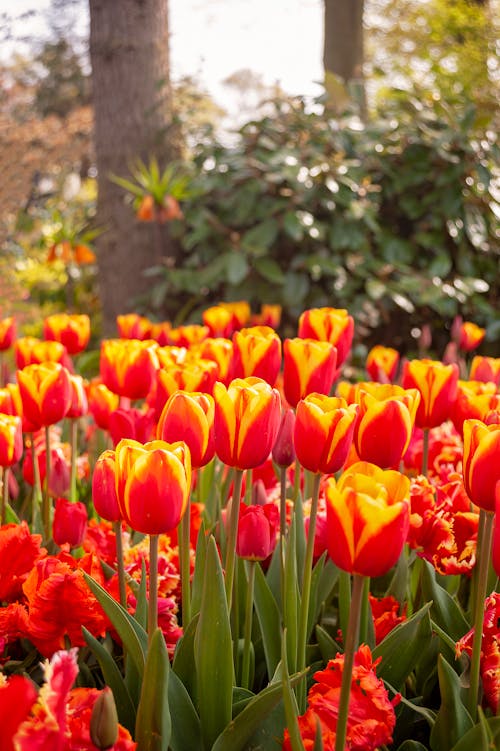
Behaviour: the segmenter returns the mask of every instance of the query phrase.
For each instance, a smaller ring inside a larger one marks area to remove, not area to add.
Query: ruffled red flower
[[[36,698],[37,693],[34,685],[29,679],[19,675],[13,675],[4,684],[0,683],[0,711],[1,745],[2,751],[14,751],[14,736],[19,726],[26,718]]]
[[[19,524],[7,524],[0,528],[0,602],[11,602],[21,597],[23,584],[27,578],[35,562],[40,558],[46,555],[46,549],[41,547],[41,535],[31,535],[27,522],[23,521]]]
[[[369,600],[373,617],[376,645],[380,642],[400,623],[406,621],[406,616],[404,612],[400,615],[400,603],[392,596],[388,596],[380,598],[369,595]]]

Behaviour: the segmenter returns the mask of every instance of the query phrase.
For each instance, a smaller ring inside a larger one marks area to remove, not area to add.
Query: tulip
[[[105,686],[97,698],[92,709],[89,729],[91,741],[96,748],[105,750],[113,747],[118,739],[119,729],[117,710],[112,690],[109,686]]]
[[[210,332],[208,327],[196,324],[181,326],[171,330],[169,336],[171,345],[172,344],[179,347],[190,347],[201,342],[209,336]]]
[[[472,322],[463,322],[460,327],[458,337],[458,345],[461,350],[465,352],[469,352],[475,349],[480,345],[484,338],[486,333],[485,329]]]
[[[263,561],[271,555],[276,545],[279,525],[279,512],[274,503],[267,503],[263,505],[253,505],[247,506],[243,502],[240,506],[236,551],[239,557],[252,561]]]
[[[211,394],[218,375],[218,369],[216,363],[210,360],[199,359],[195,361],[190,358],[183,363],[160,369],[157,373],[157,387],[155,403],[156,416],[158,420],[166,403],[172,394],[180,390],[190,392],[201,392]]]
[[[295,407],[299,401],[311,393],[329,394],[335,378],[337,357],[335,346],[327,342],[296,338],[294,339],[286,339],[284,343],[284,372],[283,376],[285,397],[291,407]]]
[[[82,543],[86,533],[88,517],[86,508],[84,504],[80,502],[71,502],[65,498],[59,497],[56,502],[52,529],[54,542],[60,546],[67,544],[72,548],[79,547]]]
[[[464,440],[463,461],[463,474],[465,489],[470,499],[474,504],[488,512],[493,512],[495,508],[495,500],[496,486],[500,479],[500,423],[486,425],[479,420],[469,419],[463,423]]]
[[[264,462],[271,452],[280,425],[280,399],[279,392],[264,381],[255,377],[243,379],[234,379],[227,388],[218,381],[214,387],[215,409],[215,447],[218,457],[228,466],[244,469],[254,468]]]
[[[52,425],[60,421],[67,413],[71,405],[71,396],[72,392],[69,372],[62,365],[52,362],[47,363],[30,365],[17,372],[17,379],[23,407],[23,415],[37,428]]]
[[[155,426],[155,415],[153,409],[149,409],[145,412],[134,408],[119,408],[111,413],[109,419],[109,433],[115,447],[121,439],[128,438],[144,443],[152,439]]]
[[[88,403],[87,394],[84,381],[82,377],[78,375],[70,374],[71,396],[71,402],[66,417],[75,420],[87,414],[88,410]]]
[[[170,338],[170,333],[172,326],[169,321],[163,321],[161,322],[153,323],[152,326],[150,338],[157,342],[160,347],[168,345]]]
[[[320,473],[329,474],[337,472],[345,463],[351,446],[358,410],[357,405],[348,405],[341,397],[330,397],[320,394],[312,394],[300,401],[297,407],[294,435],[294,442],[297,458],[304,468],[314,473]]]
[[[221,305],[215,305],[203,311],[202,317],[204,325],[208,327],[210,337],[230,337],[237,326],[237,322],[233,313],[229,310]]]
[[[80,315],[73,315],[62,313],[49,316],[45,319],[43,327],[45,340],[60,342],[64,346],[70,355],[76,354],[81,352],[87,347],[90,336],[90,320],[88,316],[84,314]]]
[[[260,313],[253,316],[252,321],[253,325],[266,326],[276,329],[280,326],[282,310],[282,306],[278,305],[262,304],[261,307]]]
[[[14,317],[10,316],[2,319],[0,319],[0,352],[7,350],[12,346],[16,336],[16,325]]]
[[[393,348],[376,345],[369,352],[366,359],[365,367],[368,374],[373,381],[382,382],[393,382],[395,378],[400,359],[399,352]]]
[[[233,355],[233,344],[231,340],[219,337],[220,338],[207,338],[197,348],[200,358],[214,361],[218,367],[218,373],[217,378],[227,386],[231,379],[229,371]]]
[[[111,413],[118,409],[120,400],[119,396],[108,389],[104,384],[96,380],[90,382],[87,388],[87,393],[89,410],[99,428],[105,430],[109,430],[109,421]]]
[[[116,474],[115,451],[106,450],[99,456],[94,469],[92,480],[92,499],[94,507],[100,517],[113,523],[113,527],[115,534],[116,553],[120,598],[120,602],[125,608],[127,603],[125,573],[123,554],[123,539],[121,519],[121,513],[119,508],[116,487]]]
[[[484,382],[494,382],[498,387],[500,384],[500,358],[487,357],[479,356],[475,356],[472,361],[470,372],[470,379],[473,379]]]
[[[188,392],[179,390],[172,394],[165,405],[160,417],[157,428],[157,438],[168,442],[183,441],[189,446],[192,467],[197,468],[204,466],[212,460],[215,450],[213,430],[214,422],[214,399],[208,394],[197,392]]]
[[[21,457],[23,450],[22,427],[21,417],[0,413],[0,467],[6,468],[11,466],[17,462]]]
[[[268,382],[271,386],[275,385],[281,364],[281,340],[274,330],[266,326],[255,326],[235,332],[233,336],[233,351],[232,374],[234,378],[258,377]]]
[[[62,446],[53,444],[50,449],[50,460],[49,458],[50,476],[49,491],[51,496],[56,497],[66,495],[70,487],[70,469]],[[38,472],[40,481],[42,485],[46,483],[47,473],[47,461],[45,445],[42,440],[41,447],[35,447],[37,460],[35,468],[33,462],[33,456],[31,451],[27,452],[23,461],[23,478],[30,486],[36,486],[36,475]],[[32,445],[37,443],[36,438]]]
[[[272,456],[275,463],[281,468],[288,468],[295,460],[295,452],[293,438],[295,422],[295,413],[290,407],[283,412],[280,425],[274,446],[272,452]]]
[[[9,383],[4,387],[0,389],[0,412],[4,414],[14,415],[22,417],[22,404],[18,384]]]
[[[364,390],[359,390],[359,416],[354,436],[354,440],[357,453],[360,459],[375,464],[380,467],[387,468],[397,466],[408,448],[414,427],[416,411],[420,400],[420,393],[415,389],[404,390],[396,386],[382,386],[379,397]]]
[[[366,462],[358,462],[350,467],[337,482],[332,478],[328,479],[326,485],[328,552],[334,563],[344,571],[362,576],[375,577],[385,574],[397,562],[403,547],[409,527],[409,496],[410,480],[395,470],[385,470]]]
[[[421,397],[416,416],[416,425],[424,430],[436,427],[451,417],[451,410],[456,398],[458,379],[458,368],[456,364],[444,365],[440,362],[427,359],[406,361],[403,372],[402,385],[405,389],[416,388],[420,393]]]
[[[239,301],[237,302],[232,302],[228,303],[224,302],[219,304],[232,314],[234,319],[234,329],[241,329],[249,323],[251,315],[250,305],[245,301]]]
[[[307,338],[332,343],[337,349],[337,365],[338,369],[344,363],[349,353],[352,343],[354,331],[354,321],[345,309],[337,309],[328,307],[305,310],[300,316],[298,334],[299,338]]]
[[[136,340],[114,339],[116,340],[105,340],[101,343],[100,364],[100,372],[103,383],[113,392],[123,397],[127,397],[133,400],[145,397],[151,390],[156,380],[156,371],[159,367],[157,357],[155,352],[156,344],[150,341],[141,342]]]
[[[147,318],[131,312],[130,314],[118,315],[116,319],[117,326],[119,337],[123,339],[135,339],[143,341],[152,338],[152,331],[153,325],[151,321]]]
[[[17,369],[24,369],[27,365],[38,364],[50,361],[60,363],[66,366],[69,362],[66,348],[60,342],[50,341],[45,341],[32,337],[20,337],[15,344],[15,358]]]
[[[487,416],[492,410],[496,410],[500,408],[500,396],[494,383],[470,380],[471,381],[458,381],[457,397],[453,409],[451,417],[456,430],[461,434],[463,433],[463,424],[466,419],[476,419],[485,422]]]

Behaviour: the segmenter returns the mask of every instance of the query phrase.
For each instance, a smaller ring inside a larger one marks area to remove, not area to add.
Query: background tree
[[[325,84],[329,97],[329,105],[340,112],[352,96],[364,112],[366,105],[363,68],[364,58],[363,24],[364,6],[364,0],[324,0],[324,36],[323,59],[325,75]]]
[[[138,308],[138,296],[147,292],[149,281],[143,275],[143,270],[161,262],[163,253],[173,259],[173,253],[166,236],[157,223],[148,224],[137,222],[130,206],[124,203],[124,191],[110,180],[110,175],[124,175],[138,158],[148,161],[153,153],[161,163],[169,160],[175,152],[171,123],[171,91],[169,75],[168,0],[90,0],[90,56],[92,68],[92,88],[95,123],[95,143],[98,179],[97,223],[105,229],[97,244],[104,331],[108,334],[115,331],[114,323],[117,314]]]

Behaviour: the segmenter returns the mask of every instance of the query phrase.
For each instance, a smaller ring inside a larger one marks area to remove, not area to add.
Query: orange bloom
[[[16,365],[18,369],[24,369],[27,365],[38,364],[50,361],[64,364],[68,361],[66,348],[60,342],[50,341],[45,341],[32,337],[20,337],[15,344],[15,355]]]
[[[308,309],[300,315],[298,334],[299,338],[307,338],[331,343],[337,348],[337,367],[340,368],[345,361],[351,348],[354,332],[354,321],[345,309],[339,309],[328,307]]]
[[[420,403],[417,410],[416,421],[417,426],[426,429],[434,427],[451,418],[451,412],[457,394],[458,374],[458,368],[456,364],[444,365],[440,362],[427,359],[406,361],[403,372],[402,385],[406,389],[415,388],[419,391],[421,396]]]
[[[354,405],[348,406],[344,399],[337,397],[329,397],[322,394],[312,393],[298,403],[294,431],[294,443],[296,455],[301,465],[310,472],[329,474],[337,472],[344,464],[347,458],[352,441],[358,408]]]
[[[4,414],[15,415],[22,417],[22,404],[18,384],[8,383],[4,388],[0,388],[0,412]]]
[[[118,521],[121,517],[116,490],[115,450],[106,450],[98,457],[94,470],[92,480],[92,498],[95,509],[99,516],[108,521]]]
[[[169,442],[184,441],[190,449],[192,467],[198,468],[206,465],[211,461],[215,453],[214,434],[214,401],[212,396],[199,392],[189,392],[178,390],[170,396],[161,414],[157,428],[157,438]]]
[[[254,315],[251,320],[252,320],[253,325],[266,326],[276,329],[280,326],[282,310],[282,305],[262,304],[261,307],[260,313]]]
[[[218,373],[217,378],[227,386],[231,379],[230,374],[230,366],[232,361],[233,351],[233,344],[231,340],[219,337],[220,338],[207,338],[201,343],[196,350],[201,358],[214,361],[218,367]]]
[[[42,364],[29,365],[22,370],[18,370],[16,375],[23,407],[23,416],[36,428],[52,425],[60,421],[67,413],[71,405],[71,396],[72,392],[69,371],[58,363],[46,362]]]
[[[410,482],[408,478],[396,471],[382,469],[366,462],[360,462],[351,466],[341,477],[337,484],[332,477],[326,483],[328,550],[330,557],[338,567],[348,572],[371,577],[382,576],[398,561],[409,527],[409,496]]]
[[[193,324],[171,329],[169,335],[170,343],[179,347],[190,347],[201,342],[209,336],[210,332],[208,327],[197,324]]]
[[[500,480],[500,424],[486,425],[477,419],[465,420],[463,427],[464,435],[463,473],[465,488],[470,499],[474,504],[487,511],[493,512],[495,508],[495,497],[496,487]]]
[[[460,349],[466,352],[471,351],[479,346],[485,337],[486,331],[485,329],[472,322],[463,322],[460,327],[458,338],[458,345]]]
[[[130,314],[118,315],[116,319],[118,332],[120,338],[130,339],[145,340],[152,338],[152,331],[153,325],[151,321],[147,318],[131,312]]]
[[[67,351],[71,355],[82,352],[87,347],[90,336],[90,320],[88,316],[84,314],[80,315],[73,315],[62,313],[49,316],[44,320],[43,331],[46,340],[59,342],[64,345]]]
[[[9,467],[16,463],[21,457],[23,450],[22,425],[22,421],[20,417],[0,413],[0,467]]]
[[[2,319],[0,319],[0,351],[4,351],[9,349],[12,345],[15,339],[16,335],[16,326],[14,317],[10,316]]]
[[[141,342],[136,340],[115,339],[113,340],[103,340],[101,344],[100,363],[100,372],[103,383],[113,392],[120,396],[127,397],[133,400],[145,397],[151,390],[156,380],[156,371],[159,367],[157,356],[155,352],[156,344],[150,341]]]
[[[398,625],[406,620],[406,614],[399,615],[400,609],[400,603],[392,596],[388,596],[381,598],[374,597],[370,593],[369,600],[374,623],[375,637],[375,641],[377,645]]]
[[[500,386],[500,358],[487,357],[481,356],[475,356],[472,361],[470,372],[470,379],[473,379],[484,382],[493,382],[498,386]]]
[[[169,397],[179,390],[190,392],[199,392],[211,394],[218,375],[218,367],[214,361],[199,358],[195,359],[190,357],[185,362],[160,369],[157,373],[155,408],[158,419]]]
[[[46,550],[41,547],[41,535],[31,535],[27,522],[23,521],[19,524],[8,524],[0,527],[0,569],[2,573],[0,579],[0,602],[11,602],[22,597],[22,586],[29,574],[36,560],[46,555]]]
[[[361,645],[355,655],[352,676],[346,739],[346,747],[351,751],[375,751],[383,745],[392,743],[392,734],[396,722],[394,706],[398,701],[398,696],[391,702],[382,680],[376,677],[376,668],[381,658],[373,662],[371,652],[367,645]],[[334,659],[329,661],[325,670],[319,671],[314,674],[315,681],[308,693],[308,708],[305,714],[298,718],[300,731],[306,751],[313,751],[316,734],[316,723],[319,719],[324,751],[334,751],[344,659],[344,655],[339,655]],[[283,751],[292,751],[288,730],[285,730]]]
[[[236,378],[243,378],[253,376],[261,378],[274,387],[281,365],[281,340],[274,330],[266,326],[255,326],[235,332],[233,336],[233,352],[232,375]]]
[[[336,374],[336,368],[337,356],[335,347],[328,342],[311,340],[300,338],[284,340],[284,391],[286,399],[291,406],[295,407],[300,400],[313,393],[329,394]]]
[[[358,393],[359,409],[359,416],[354,437],[357,454],[362,460],[374,463],[383,468],[396,467],[409,446],[415,422],[416,413],[420,399],[420,393],[415,389],[405,390],[397,386],[379,384],[377,388],[366,391],[361,387]]]
[[[109,422],[110,414],[118,408],[120,399],[118,395],[109,390],[105,385],[97,380],[93,380],[88,384],[87,393],[89,410],[93,417],[96,423],[101,429],[106,430],[109,428]]]
[[[251,311],[249,303],[245,301],[240,301],[236,302],[226,302],[220,303],[220,306],[229,311],[234,317],[234,328],[238,329],[242,328],[249,323],[251,315]]]
[[[169,321],[163,321],[161,322],[156,322],[152,324],[150,338],[157,342],[162,347],[169,344],[170,338],[170,333],[172,326]]]
[[[472,381],[458,381],[457,399],[454,404],[451,417],[457,431],[462,435],[464,419],[477,419],[484,422],[490,411],[500,409],[500,394],[497,393],[497,388],[495,384],[491,382]]]
[[[71,404],[66,416],[71,419],[77,419],[87,414],[88,410],[88,400],[84,381],[82,376],[70,374],[71,396]]]
[[[135,441],[124,439],[116,446],[115,457],[116,488],[118,503],[122,518],[134,529],[145,534],[156,534],[165,533],[177,527],[185,511],[191,487],[191,464],[189,450],[184,441],[171,444],[157,440],[143,445]]]
[[[382,382],[393,382],[398,368],[400,357],[399,352],[393,348],[376,345],[368,353],[366,360],[365,367],[368,374],[373,381]]]
[[[87,245],[81,244],[72,245],[70,241],[63,241],[53,245],[49,249],[46,261],[50,263],[60,259],[63,263],[67,264],[73,261],[78,265],[83,265],[95,263],[96,258],[94,253]]]
[[[204,325],[208,327],[210,333],[210,337],[230,337],[238,324],[233,313],[228,309],[221,305],[217,305],[208,308],[202,312],[202,317]]]
[[[261,379],[252,377],[244,379],[234,379],[227,388],[220,382],[216,382],[214,388],[215,410],[215,446],[218,457],[227,465],[241,469],[254,468],[261,464],[269,455],[274,444],[280,423],[280,397],[278,391]]]

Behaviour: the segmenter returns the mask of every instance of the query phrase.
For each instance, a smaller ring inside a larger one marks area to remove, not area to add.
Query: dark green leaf
[[[280,660],[281,654],[281,621],[278,607],[261,568],[258,564],[255,570],[255,581],[254,598],[255,608],[262,636],[265,657],[269,679],[272,677]]]
[[[465,706],[462,702],[460,680],[458,675],[443,657],[439,654],[438,661],[438,667],[439,685],[441,697],[441,705],[431,732],[430,743],[432,751],[448,751],[474,724]]]
[[[172,727],[172,731],[170,743],[172,751],[191,751],[202,748],[200,721],[189,695],[183,683],[173,670],[170,673],[168,688],[168,697],[171,715],[173,719]]]
[[[382,658],[378,672],[379,677],[399,690],[407,677],[413,670],[416,664],[430,643],[432,636],[429,614],[431,604],[427,604],[407,621],[400,624],[388,634],[382,642],[373,650],[373,659]]]
[[[168,698],[168,688],[170,669],[170,663],[164,637],[161,629],[157,628],[152,637],[148,650],[140,701],[137,712],[135,739],[141,751],[168,751],[172,726]]]

